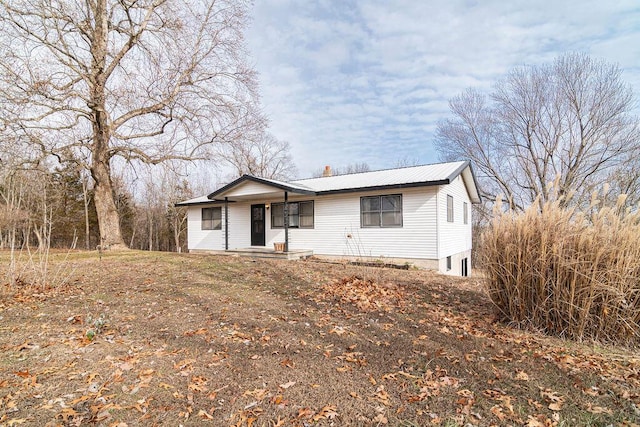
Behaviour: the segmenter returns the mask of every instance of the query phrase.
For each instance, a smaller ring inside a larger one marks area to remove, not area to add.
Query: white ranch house
[[[469,161],[461,161],[291,181],[286,182],[245,175],[207,195],[179,203],[188,207],[188,248],[190,252],[212,252],[216,253],[245,252],[267,255],[274,252],[274,247],[296,257],[312,255],[343,258],[360,258],[390,262],[408,262],[420,267],[434,269],[446,274],[469,276],[472,244],[471,204],[481,202],[474,174]]]

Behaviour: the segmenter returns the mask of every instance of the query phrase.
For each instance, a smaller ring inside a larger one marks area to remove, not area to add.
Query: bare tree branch
[[[583,54],[569,54],[559,58],[552,64],[516,69],[496,84],[488,99],[471,89],[450,101],[453,118],[438,123],[437,148],[443,160],[469,158],[478,172],[483,193],[493,196],[505,195],[514,210],[525,208],[538,199],[542,203],[557,193],[566,205],[586,206],[592,192],[608,180],[616,180],[620,191],[638,191],[634,178],[629,180],[619,179],[623,176],[637,177],[640,163],[630,162],[627,153],[640,151],[640,127],[638,119],[631,114],[633,107],[633,95],[629,86],[622,81],[620,69],[616,66],[594,60]],[[554,182],[556,187],[552,188],[549,184]]]

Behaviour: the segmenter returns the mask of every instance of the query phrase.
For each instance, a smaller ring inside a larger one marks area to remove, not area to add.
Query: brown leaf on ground
[[[322,286],[323,293],[320,298],[326,298],[337,299],[341,302],[355,305],[358,309],[365,312],[382,310],[387,312],[404,307],[406,303],[406,294],[398,286],[391,283],[379,284],[370,279],[366,279],[356,276],[349,276]]]
[[[333,419],[338,416],[337,409],[337,407],[333,405],[327,405],[322,408],[318,413],[313,416],[313,421],[318,421],[322,419],[329,419],[329,420]]]
[[[282,384],[279,385],[279,387],[286,390],[287,389],[291,387],[297,383],[294,381],[289,381],[289,382]]]
[[[591,413],[594,414],[612,414],[613,412],[611,409],[599,406],[592,405],[589,401],[587,404],[586,410]]]
[[[388,419],[381,413],[374,417],[372,421],[376,423],[385,425],[388,424]]]

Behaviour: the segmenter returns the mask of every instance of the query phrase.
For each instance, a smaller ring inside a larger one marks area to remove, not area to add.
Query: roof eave
[[[214,200],[209,200],[194,202],[179,202],[174,204],[175,207],[184,207],[193,206],[204,205],[221,204],[225,203],[225,200],[220,200],[212,199]],[[233,201],[227,201],[231,203]]]
[[[340,189],[332,190],[319,191],[315,194],[320,195],[340,194],[349,193],[371,191],[376,191],[392,189],[412,188],[419,187],[427,187],[432,186],[445,185],[451,182],[447,179],[444,180],[428,181],[408,183],[403,183],[382,185]]]
[[[475,194],[470,194],[470,196],[472,203],[477,204],[478,204],[482,203],[482,199],[479,188],[477,180],[470,161],[466,161],[469,172],[473,186],[473,187]],[[464,180],[464,176],[463,174],[463,178]]]

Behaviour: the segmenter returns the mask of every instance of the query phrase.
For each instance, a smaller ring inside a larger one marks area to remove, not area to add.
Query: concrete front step
[[[245,257],[262,258],[269,258],[293,260],[304,259],[312,256],[314,251],[305,249],[293,250],[286,252],[282,252],[260,247],[260,248],[253,247],[251,248],[247,248],[231,249],[224,252],[227,254]]]

